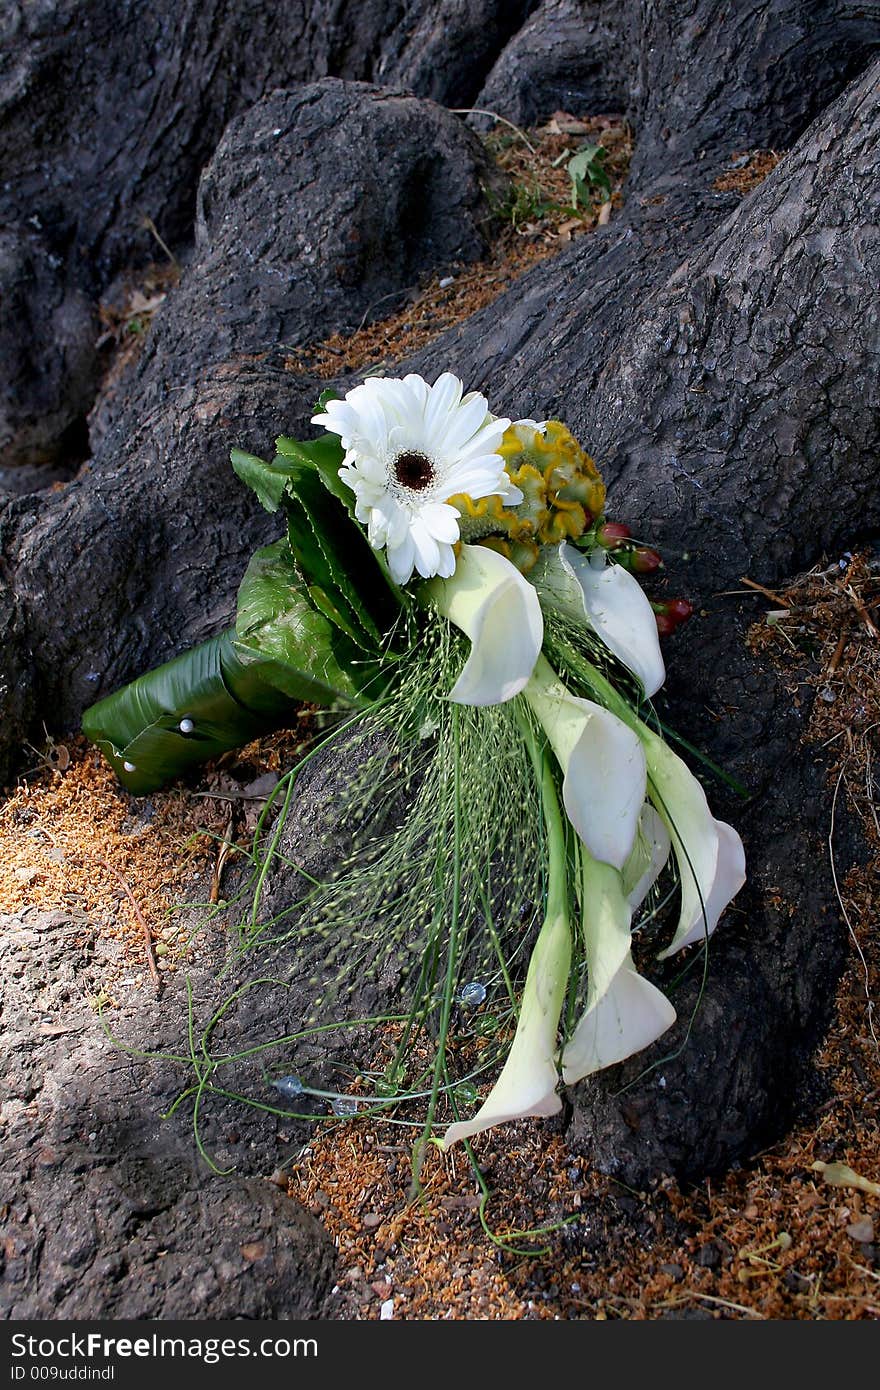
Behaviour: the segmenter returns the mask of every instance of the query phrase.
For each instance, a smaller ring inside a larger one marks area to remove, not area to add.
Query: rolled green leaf
[[[83,731],[102,749],[124,786],[138,795],[153,791],[185,770],[289,722],[294,703],[306,701],[326,705],[363,703],[359,690],[376,676],[371,664],[346,666],[344,638],[301,592],[286,541],[256,552],[240,588],[237,628],[223,633],[150,672],[88,709],[83,720]],[[357,671],[358,685],[350,672]]]
[[[233,449],[230,456],[233,468],[238,477],[255,492],[260,503],[266,510],[273,513],[277,511],[285,492],[289,478],[289,472],[284,466],[280,468],[242,450]]]
[[[234,630],[217,636],[143,676],[85,711],[82,730],[104,753],[123,785],[136,795],[153,791],[188,768],[245,743],[283,722],[282,708],[289,711],[291,702],[274,688],[260,682],[256,672],[236,656]],[[245,676],[252,705],[245,705],[232,693],[230,682]],[[268,708],[274,702],[275,714]]]

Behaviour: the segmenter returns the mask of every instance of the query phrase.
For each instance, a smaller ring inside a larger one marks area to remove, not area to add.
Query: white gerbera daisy
[[[346,455],[338,476],[356,493],[355,517],[367,525],[369,542],[374,549],[386,548],[390,572],[397,584],[407,583],[415,569],[421,577],[450,577],[456,568],[453,546],[459,539],[460,512],[448,500],[464,494],[473,500],[496,494],[509,506],[522,501],[522,494],[511,483],[498,448],[510,421],[490,415],[485,397],[476,391],[463,395],[462,381],[446,372],[431,386],[417,374],[398,379],[373,377],[348,392],[343,400],[329,400],[325,411],[311,421],[340,436]]]

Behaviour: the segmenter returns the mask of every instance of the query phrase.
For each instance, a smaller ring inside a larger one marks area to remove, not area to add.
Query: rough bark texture
[[[149,1064],[123,1047],[178,1050],[186,1004],[182,986],[171,982],[163,999],[147,999],[122,985],[113,946],[84,919],[34,912],[19,918],[0,917],[0,1006],[4,1053],[2,1158],[0,1162],[1,1317],[92,1319],[295,1319],[319,1317],[333,1277],[333,1243],[315,1220],[266,1177],[290,1150],[277,1133],[279,1125],[241,1107],[213,1106],[203,1135],[207,1147],[233,1175],[208,1177],[194,1146],[190,1111],[185,1107],[167,1121],[160,1118],[188,1080],[172,1063]],[[117,1001],[107,1015],[120,1047],[108,1039],[89,1001],[108,981]],[[209,997],[217,963],[209,955],[192,971],[197,990]]]
[[[77,463],[76,442],[70,438],[71,427],[82,418],[94,396],[97,382],[97,315],[90,297],[70,283],[63,261],[51,251],[45,239],[29,226],[0,226],[0,360],[5,372],[0,399],[0,496],[7,482],[20,491],[35,486],[46,486],[58,476],[44,466],[61,459],[69,477],[71,448]]]
[[[532,6],[524,0],[397,0],[234,0],[187,0],[148,6],[136,0],[42,0],[6,5],[0,22],[0,229],[7,244],[0,246],[0,368],[0,468],[51,460],[65,444],[64,432],[88,414],[98,379],[97,333],[89,322],[96,301],[122,269],[164,255],[158,237],[183,257],[192,241],[198,180],[230,121],[271,91],[329,75],[405,87],[455,108],[471,105],[496,55]],[[23,259],[32,283],[27,304],[16,293]],[[336,171],[341,199],[349,161],[344,158]],[[17,362],[40,362],[40,372],[21,373]],[[56,477],[46,470],[38,481],[44,487]]]
[[[535,124],[551,116],[555,110],[598,113],[622,111],[628,103],[630,67],[633,59],[623,6],[612,0],[544,0],[499,56],[473,106],[492,111],[521,126]],[[491,128],[491,120],[484,116],[472,118],[479,128]]]
[[[278,350],[356,327],[379,309],[387,314],[402,290],[414,289],[427,271],[477,259],[486,252],[490,220],[486,189],[500,194],[503,183],[477,139],[441,106],[387,89],[329,79],[288,92],[276,92],[230,123],[199,184],[193,261],[170,310],[158,321],[138,376],[155,390],[157,374],[169,386],[204,365],[222,361],[236,352]]]
[[[880,38],[880,6],[749,0],[565,6],[564,55],[590,34],[578,81],[589,82],[593,59],[613,71],[638,140],[624,212],[608,226],[528,274],[501,299],[406,365],[430,375],[452,368],[510,415],[562,415],[600,460],[610,485],[610,508],[662,542],[671,591],[688,592],[709,614],[678,644],[668,694],[671,719],[746,782],[752,798],[745,812],[712,794],[720,812],[745,827],[751,886],[725,920],[711,950],[709,987],[684,1054],[615,1097],[622,1078],[579,1088],[573,1099],[572,1138],[632,1183],[666,1169],[699,1174],[744,1154],[783,1119],[825,1021],[844,941],[823,867],[822,772],[798,746],[804,720],[741,645],[747,607],[718,594],[744,573],[772,583],[794,568],[876,529],[879,66],[868,66]],[[106,31],[106,56],[55,28],[60,4],[17,9],[19,27],[5,109],[18,161],[4,218],[20,230],[22,197],[39,207],[40,229],[54,255],[86,252],[99,277],[119,265],[133,247],[131,211],[137,204],[183,241],[193,215],[195,180],[234,117],[203,182],[201,233],[134,380],[113,404],[111,425],[87,471],[60,494],[19,497],[1,515],[0,683],[6,687],[5,755],[37,715],[69,724],[93,698],[221,626],[252,548],[275,533],[228,472],[228,449],[234,443],[262,452],[279,430],[303,429],[318,386],[284,370],[278,343],[359,318],[378,294],[395,292],[447,244],[431,225],[409,223],[408,179],[427,178],[438,203],[448,188],[472,189],[480,168],[472,147],[430,110],[452,164],[469,163],[461,184],[452,169],[424,170],[424,153],[395,148],[392,174],[371,203],[369,176],[385,140],[416,140],[405,99],[336,85],[268,97],[287,56],[289,78],[323,71],[414,85],[454,105],[471,105],[482,87],[552,110],[568,60],[543,62],[561,6],[314,4],[298,34],[294,15],[283,45],[271,49],[272,5],[189,7],[167,64],[133,85],[100,168],[85,168],[86,144],[62,132],[49,80],[109,62],[103,90],[118,95],[126,68]],[[338,169],[300,191],[287,236],[279,179],[299,179],[296,130],[339,149],[328,112],[352,112],[367,141],[350,141],[342,179]],[[349,227],[347,182],[376,217],[364,236],[405,248],[382,276],[369,256],[353,259],[342,229],[324,218],[327,197]],[[714,185],[735,150],[789,151],[760,188],[743,199]],[[343,296],[333,267],[357,265],[359,279]],[[687,978],[675,1000],[687,1018],[695,982]],[[162,10],[152,13],[154,56],[163,34]],[[51,207],[51,189],[70,189],[67,208]],[[54,252],[45,226],[58,227],[63,252]],[[120,35],[142,7],[123,7]],[[313,263],[299,235],[324,248]],[[177,162],[156,158],[172,140]]]
[[[249,553],[278,530],[230,475],[229,450],[235,445],[271,455],[273,438],[315,404],[321,386],[297,381],[284,367],[287,345],[357,324],[429,269],[476,257],[484,248],[489,208],[483,191],[497,179],[474,135],[438,105],[381,89],[329,80],[288,93],[275,93],[232,124],[201,182],[196,247],[182,286],[165,304],[132,381],[107,400],[96,423],[96,454],[86,471],[59,496],[36,493],[9,503],[0,524],[5,554],[15,558],[14,598],[0,614],[0,685],[6,677],[6,736],[41,707],[54,706],[63,723],[74,723],[85,706],[155,660],[207,635],[224,621]],[[22,672],[33,660],[40,674],[34,686]]]

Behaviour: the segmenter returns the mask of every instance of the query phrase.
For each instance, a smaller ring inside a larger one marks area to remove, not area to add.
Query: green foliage
[[[258,457],[237,449],[232,449],[230,457],[234,471],[244,484],[252,489],[263,507],[272,514],[277,511],[285,492],[289,478],[288,470],[268,463]]]
[[[586,145],[568,161],[566,168],[572,182],[572,208],[586,207],[591,204],[595,192],[600,192],[606,199],[611,197],[611,181],[604,164],[607,152],[602,145]]]
[[[276,663],[279,668],[270,670],[272,684],[291,698],[329,705],[341,697],[352,698],[358,693],[351,674],[353,653],[331,623],[313,607],[304,593],[286,541],[282,540],[254,553],[239,590],[236,629],[239,644]]]
[[[494,215],[503,221],[508,222],[515,229],[527,223],[539,220],[555,207],[554,203],[534,180],[529,182],[513,182],[502,200],[490,200]]]
[[[364,704],[363,691],[375,692],[381,684],[380,662],[399,619],[403,600],[351,515],[351,495],[337,476],[343,453],[337,438],[329,434],[308,443],[280,437],[276,456],[271,463],[238,449],[232,452],[233,469],[270,512],[284,511],[288,537],[255,553],[239,589],[236,627],[151,671],[85,712],[83,731],[101,747],[123,784],[138,795],[153,790],[187,769],[289,721],[292,702]]]

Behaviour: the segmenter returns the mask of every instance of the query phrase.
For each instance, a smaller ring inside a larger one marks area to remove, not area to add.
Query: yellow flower
[[[538,425],[528,420],[513,423],[506,431],[498,448],[511,482],[522,494],[522,500],[515,508],[505,507],[503,498],[497,495],[476,499],[458,495],[449,500],[461,512],[461,536],[468,541],[482,541],[500,550],[525,573],[536,563],[540,546],[578,539],[604,511],[605,486],[593,459],[584,451],[566,426],[557,420]]]

